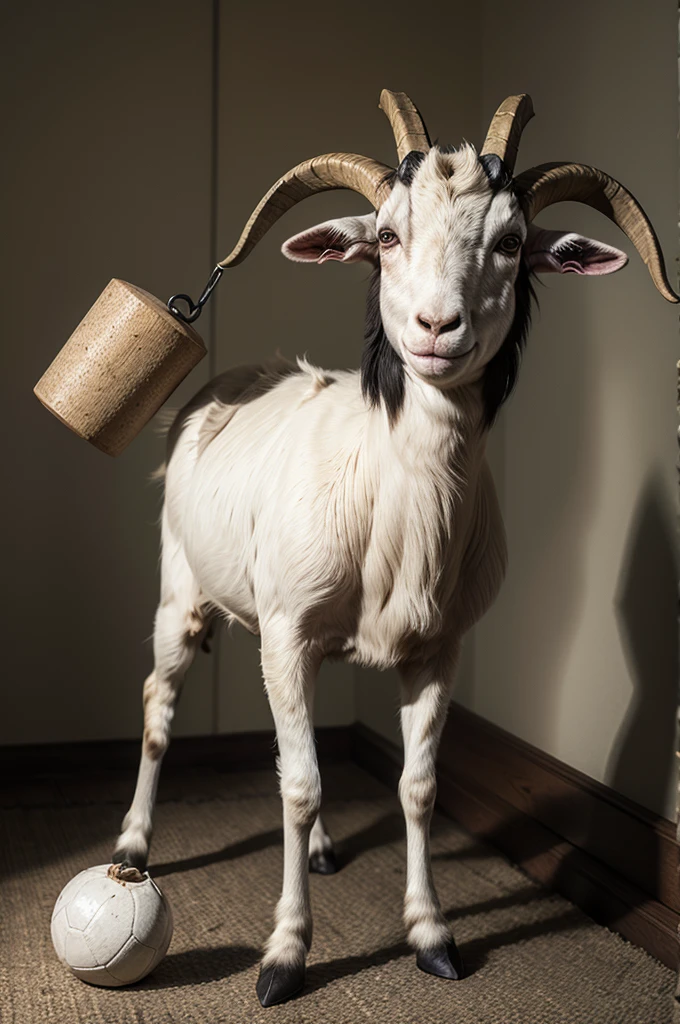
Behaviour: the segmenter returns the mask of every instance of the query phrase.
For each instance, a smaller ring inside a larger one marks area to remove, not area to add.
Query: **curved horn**
[[[315,193],[327,190],[347,188],[364,195],[377,210],[389,195],[391,190],[389,179],[394,173],[393,169],[377,161],[355,154],[333,153],[316,157],[298,164],[277,181],[261,200],[251,215],[234,249],[218,266],[224,268],[234,266],[243,261],[265,234],[284,213],[302,200]]]
[[[398,160],[399,164],[410,151],[428,152],[431,147],[431,143],[424,122],[416,107],[407,95],[402,92],[394,92],[385,89],[381,92],[379,107],[387,116],[391,125],[397,147]]]
[[[594,167],[573,163],[548,163],[527,170],[514,179],[528,222],[549,205],[563,201],[581,202],[598,210],[619,226],[631,241],[647,266],[653,281],[660,293],[670,302],[680,302],[669,284],[660,245],[653,227],[641,206],[630,192],[613,177]]]
[[[532,100],[528,94],[521,94],[506,98],[496,112],[490,124],[480,155],[495,154],[503,160],[511,174],[516,162],[519,144],[523,130],[534,115]]]

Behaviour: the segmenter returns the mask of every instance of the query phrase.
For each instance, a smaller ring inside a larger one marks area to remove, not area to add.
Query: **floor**
[[[323,770],[325,820],[336,843],[341,869],[335,876],[311,878],[315,931],[305,990],[296,1001],[263,1011],[254,995],[259,955],[270,928],[281,877],[281,812],[273,771],[226,773],[204,768],[168,774],[162,783],[150,869],[174,907],[175,931],[168,955],[151,976],[129,989],[99,989],[78,981],[57,960],[50,942],[49,923],[52,906],[62,886],[81,868],[106,861],[132,789],[132,773],[122,772],[6,781],[1,790],[0,1019],[5,1024],[176,1024],[362,1024],[635,1024],[670,1024],[674,974],[638,949],[593,922],[566,901],[537,887],[502,857],[438,814],[433,822],[433,869],[444,909],[452,925],[469,974],[462,982],[449,982],[419,973],[404,940],[400,914],[405,871],[403,824],[394,794],[350,762]]]

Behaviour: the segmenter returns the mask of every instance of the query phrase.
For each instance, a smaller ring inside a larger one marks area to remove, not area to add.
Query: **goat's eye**
[[[500,252],[506,255],[515,255],[519,250],[522,244],[520,236],[510,234],[501,239],[496,248]]]
[[[395,245],[398,241],[397,235],[392,231],[388,229],[383,229],[379,232],[378,237],[382,246],[390,246]]]

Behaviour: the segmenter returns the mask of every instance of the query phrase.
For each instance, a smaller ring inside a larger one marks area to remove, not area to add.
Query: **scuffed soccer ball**
[[[149,974],[159,963],[167,951],[173,933],[173,919],[169,904],[161,891],[148,874],[111,865],[99,865],[80,872],[63,889],[56,902],[51,921],[51,935],[58,958],[81,980],[100,986],[114,987],[134,983]]]

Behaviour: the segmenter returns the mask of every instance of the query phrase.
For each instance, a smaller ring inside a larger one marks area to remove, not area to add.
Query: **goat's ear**
[[[323,223],[294,236],[286,241],[282,247],[283,254],[292,261],[322,263],[332,260],[348,263],[366,260],[375,264],[378,260],[378,246],[376,232],[376,214],[372,213],[364,216],[342,218]]]
[[[529,266],[536,273],[576,273],[582,275],[604,275],[616,272],[627,264],[628,258],[624,252],[599,241],[582,236],[576,233],[556,230],[546,230],[531,226],[524,247],[524,253]]]

